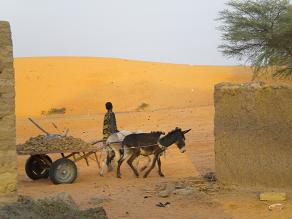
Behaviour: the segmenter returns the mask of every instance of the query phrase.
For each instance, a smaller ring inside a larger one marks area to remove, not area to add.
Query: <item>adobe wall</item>
[[[4,198],[14,199],[16,196],[16,179],[17,175],[16,162],[16,145],[15,138],[16,140],[15,125],[15,89],[14,87],[15,83],[14,78],[13,59],[13,55],[11,33],[9,23],[7,22],[0,21],[0,203]]]
[[[267,85],[258,82],[258,83],[237,84],[223,83],[216,85],[214,97],[215,103],[215,127],[214,131],[215,137],[215,152],[216,174],[217,178],[223,183],[257,187],[275,187],[279,188],[288,187],[292,187],[292,87],[285,85]]]

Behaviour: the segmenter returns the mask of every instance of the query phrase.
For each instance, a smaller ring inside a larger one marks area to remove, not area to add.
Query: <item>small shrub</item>
[[[138,111],[145,110],[145,108],[149,107],[149,104],[145,103],[142,103],[136,110]]]
[[[62,107],[64,108],[52,108],[48,111],[43,111],[42,110],[41,115],[48,115],[61,114],[65,114],[66,112],[66,108]]]

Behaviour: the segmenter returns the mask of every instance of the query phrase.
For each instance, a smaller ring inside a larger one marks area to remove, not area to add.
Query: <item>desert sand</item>
[[[22,143],[29,137],[39,135],[40,131],[33,126],[26,118],[30,116],[36,119],[44,128],[53,133],[57,132],[51,124],[56,123],[61,131],[69,127],[71,135],[90,141],[102,138],[101,132],[105,101],[113,101],[119,130],[170,131],[176,127],[184,129],[193,129],[186,135],[187,152],[182,154],[173,145],[162,159],[162,169],[165,175],[164,179],[159,177],[155,168],[147,179],[135,178],[126,164],[122,167],[123,179],[117,179],[114,172],[106,173],[104,177],[99,176],[96,163],[91,161],[88,168],[84,160],[78,163],[79,176],[73,184],[67,185],[54,185],[48,180],[32,181],[25,174],[24,167],[27,156],[18,156],[19,178],[18,193],[38,198],[61,192],[68,192],[82,208],[97,206],[103,206],[106,210],[109,218],[242,218],[289,218],[292,214],[292,201],[284,202],[284,209],[277,211],[268,211],[268,205],[273,203],[258,201],[258,192],[246,188],[226,187],[217,183],[208,182],[201,177],[206,173],[215,170],[214,164],[213,133],[213,88],[216,83],[225,82],[245,82],[251,79],[251,69],[243,67],[213,66],[197,66],[155,63],[117,59],[96,58],[58,57],[48,58],[19,58],[15,59],[16,83],[17,143]],[[192,186],[193,192],[187,195],[176,194],[163,198],[158,195],[159,189],[166,184],[187,184]],[[67,111],[65,115],[41,116],[41,112],[60,107],[65,107]],[[160,202],[171,202],[166,208],[160,208],[155,205]],[[142,110],[137,110],[142,103],[146,103],[147,107]],[[288,199],[292,197],[292,193],[288,193]],[[53,155],[54,160],[60,155]]]
[[[41,111],[46,111],[53,107],[66,107],[67,113],[76,115],[85,114],[100,113],[104,111],[104,103],[109,100],[113,102],[115,107],[115,111],[121,112],[134,110],[143,103],[149,104],[149,110],[176,108],[181,108],[202,105],[210,105],[212,100],[212,95],[213,85],[219,82],[226,81],[233,81],[248,80],[251,76],[245,73],[251,71],[247,68],[242,67],[196,66],[154,63],[124,60],[120,59],[56,57],[54,58],[19,58],[15,60],[17,101],[16,112],[18,116],[34,115],[35,116],[40,115]]]

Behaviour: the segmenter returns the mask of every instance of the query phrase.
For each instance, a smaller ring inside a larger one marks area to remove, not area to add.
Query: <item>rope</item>
[[[152,145],[148,145],[135,147],[127,147],[130,148],[134,148],[132,149],[139,148],[145,148],[154,146],[158,146],[158,144],[154,144]]]
[[[158,141],[158,143],[150,145],[140,146],[138,148],[143,148],[155,146],[159,146],[161,149],[166,150],[164,149],[168,147],[165,147],[167,146],[161,145],[159,141],[164,137],[166,136],[164,135],[160,136],[160,137]],[[114,144],[122,143],[123,142],[114,141],[116,142],[111,142],[107,145],[104,147],[108,147],[112,149],[113,148],[109,145]],[[133,149],[137,148],[138,147],[127,147]],[[127,135],[123,135],[122,133],[120,133],[121,135],[125,136]]]
[[[147,147],[158,146],[161,144],[157,143],[156,144],[148,145],[141,146],[137,147],[127,147],[129,148],[133,148],[133,149],[135,148],[139,148],[143,147],[141,148]],[[113,148],[109,145],[117,143],[123,143],[121,142],[113,142],[106,146],[107,147],[108,147],[112,149]],[[162,145],[160,145],[163,147],[166,147]]]
[[[157,144],[147,145],[135,147],[127,147],[131,149],[141,148],[145,148],[154,146],[158,146],[162,149],[165,150],[167,147],[160,144],[161,143],[155,143]],[[109,145],[105,146],[109,148],[112,150],[113,150],[111,146]]]
[[[162,145],[160,143],[156,144],[142,146],[134,147],[127,147],[131,149],[144,148],[155,146],[157,146],[163,150],[164,152],[167,148],[167,147]]]
[[[168,148],[167,147],[163,145],[161,145],[159,141],[160,141],[161,137],[162,138],[166,136],[164,135],[160,137],[158,141],[158,143],[150,145],[146,145],[137,147],[127,147],[131,149],[144,148],[155,146],[157,146],[164,151]],[[112,142],[108,145],[106,145],[106,149],[108,147],[112,150],[113,150],[111,146],[110,145],[110,144],[121,143],[123,142]]]

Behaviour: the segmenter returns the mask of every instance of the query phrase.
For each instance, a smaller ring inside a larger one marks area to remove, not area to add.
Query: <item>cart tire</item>
[[[47,155],[42,155],[42,159],[46,160],[47,166],[48,164],[46,174],[44,174],[43,178],[47,179],[49,176],[49,170],[53,162],[51,158]]]
[[[69,184],[74,182],[77,177],[77,167],[73,161],[66,158],[61,158],[52,163],[52,164],[49,171],[49,175],[51,180],[54,184]]]
[[[25,166],[25,170],[27,175],[30,179],[35,180],[46,178],[48,178],[49,174],[49,169],[52,163],[52,161],[50,157],[46,155],[31,155],[26,162]]]
[[[48,161],[51,165],[53,162],[51,158],[47,155],[43,155]]]

